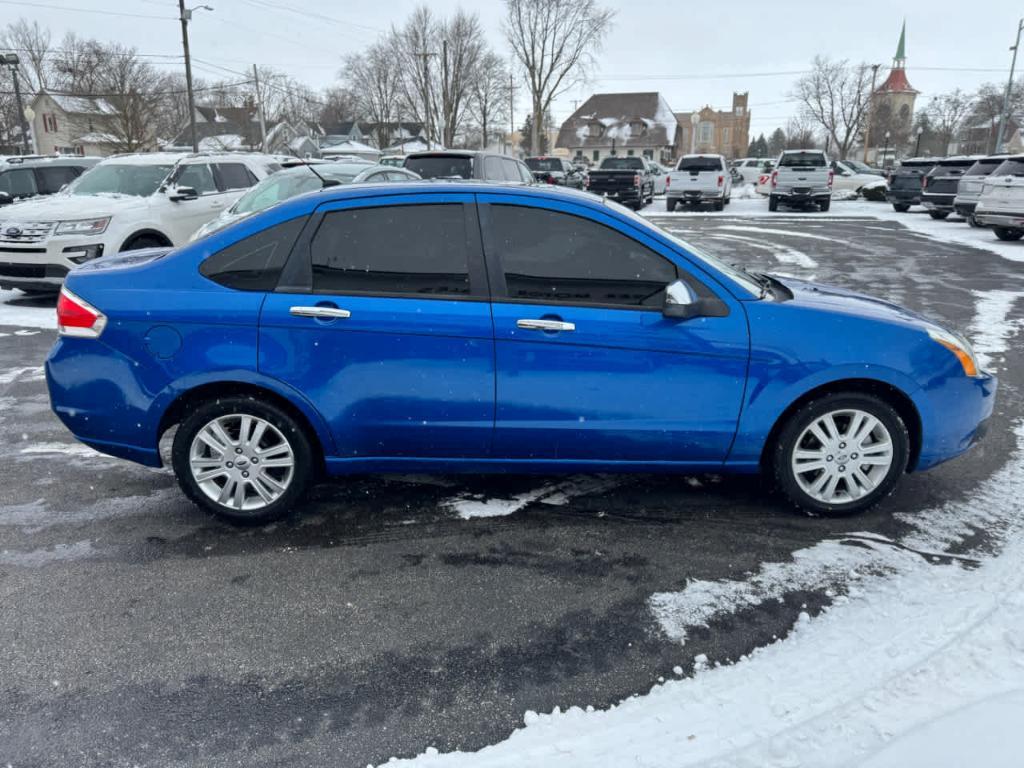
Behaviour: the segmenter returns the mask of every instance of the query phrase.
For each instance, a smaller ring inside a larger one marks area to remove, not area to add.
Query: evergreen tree
[[[767,142],[768,149],[767,156],[774,157],[778,156],[785,148],[787,139],[785,131],[781,128],[776,128],[772,133]]]

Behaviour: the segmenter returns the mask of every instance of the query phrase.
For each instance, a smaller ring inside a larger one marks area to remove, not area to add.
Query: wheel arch
[[[143,228],[133,232],[124,239],[119,248],[118,252],[126,250],[128,245],[140,237],[152,237],[161,241],[161,246],[172,247],[174,244],[168,236],[159,230],[152,228]]]
[[[876,379],[847,378],[827,382],[805,392],[788,405],[775,421],[762,448],[760,459],[760,464],[763,468],[769,466],[772,449],[784,425],[797,410],[810,401],[828,395],[840,393],[870,394],[880,398],[896,410],[906,427],[910,438],[910,452],[908,457],[907,472],[916,468],[920,455],[923,441],[922,420],[919,412],[911,397],[902,390],[892,384]]]

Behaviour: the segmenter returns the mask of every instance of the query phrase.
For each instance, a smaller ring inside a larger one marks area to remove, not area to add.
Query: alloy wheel
[[[211,420],[198,431],[190,446],[189,465],[192,476],[199,488],[209,499],[222,506],[241,511],[251,511],[263,509],[278,499],[287,489],[295,473],[295,456],[292,446],[279,429],[263,418],[246,414],[229,414]]]
[[[894,448],[891,435],[882,421],[864,410],[844,409],[830,412],[816,418],[805,428],[796,442],[791,459],[792,470],[799,487],[808,495],[817,501],[832,505],[854,502],[873,492],[888,475],[894,459]]]

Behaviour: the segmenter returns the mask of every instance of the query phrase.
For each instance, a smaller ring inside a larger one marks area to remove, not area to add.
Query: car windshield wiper
[[[761,299],[765,298],[771,291],[772,281],[766,274],[751,271],[741,265],[734,263],[730,263],[730,266],[746,275],[758,285],[761,291],[759,297]]]

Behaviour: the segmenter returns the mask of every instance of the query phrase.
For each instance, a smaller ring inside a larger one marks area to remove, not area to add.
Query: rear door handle
[[[576,324],[557,320],[533,319],[519,319],[516,324],[519,329],[536,330],[551,332],[574,331]]]
[[[290,308],[290,315],[301,317],[308,317],[324,319],[344,319],[351,317],[351,312],[347,310],[334,307],[316,306],[294,306]]]

